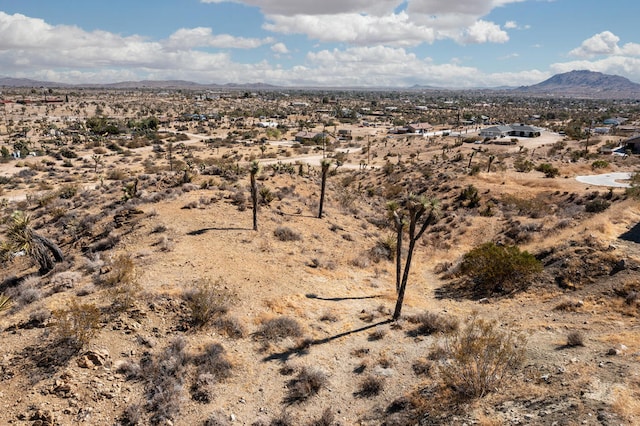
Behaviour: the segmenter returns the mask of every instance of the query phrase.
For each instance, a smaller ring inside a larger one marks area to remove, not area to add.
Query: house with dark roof
[[[640,154],[640,135],[636,135],[634,136],[629,138],[624,141],[623,140],[624,149],[630,151],[634,154]]]
[[[505,125],[500,125],[496,126],[492,126],[481,130],[479,135],[484,138],[499,138],[507,136],[511,130],[511,126]]]
[[[494,126],[481,130],[479,135],[484,138],[499,138],[508,136],[515,137],[525,137],[529,138],[538,137],[541,135],[541,129],[537,128],[538,127],[522,124],[512,124],[510,125],[502,125]]]

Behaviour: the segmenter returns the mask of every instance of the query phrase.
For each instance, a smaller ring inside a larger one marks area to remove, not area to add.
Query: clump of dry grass
[[[315,395],[318,394],[321,389],[327,385],[328,377],[326,373],[317,368],[303,367],[295,378],[288,383],[288,391],[284,401],[289,404],[303,402]]]
[[[303,333],[302,327],[297,320],[286,316],[282,316],[267,320],[261,324],[260,328],[254,333],[255,340],[272,341],[278,341],[288,337],[293,338],[297,338],[302,337]]]
[[[365,398],[370,398],[379,395],[382,391],[384,387],[384,379],[379,377],[373,376],[366,376],[361,382],[359,386],[359,390],[354,394],[358,397]]]

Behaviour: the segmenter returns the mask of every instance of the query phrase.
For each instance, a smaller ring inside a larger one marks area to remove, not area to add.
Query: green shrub
[[[475,186],[471,184],[462,190],[458,198],[461,203],[466,205],[466,207],[473,208],[478,206],[480,202],[480,198],[479,195],[478,190]]]
[[[446,362],[439,364],[439,371],[445,384],[452,389],[462,398],[479,398],[494,390],[515,372],[524,360],[526,339],[521,335],[507,330],[501,329],[497,323],[483,320],[474,315],[461,329],[446,336],[443,345],[438,344],[436,349],[442,351]]]
[[[585,204],[585,211],[591,213],[599,213],[604,211],[610,207],[611,203],[603,199],[597,198],[591,201],[590,201]]]
[[[514,168],[517,172],[526,173],[530,172],[534,167],[534,163],[527,159],[523,157],[519,157],[513,162]]]
[[[546,178],[553,178],[558,176],[559,174],[559,170],[555,167],[548,163],[542,163],[536,167],[536,171],[538,171],[544,173]]]
[[[604,160],[597,160],[593,162],[591,166],[593,170],[599,169],[603,169],[608,167],[610,163]]]
[[[483,295],[490,295],[494,293],[505,294],[527,288],[530,283],[529,278],[542,271],[542,265],[534,256],[525,251],[521,251],[517,246],[500,246],[490,242],[481,245],[473,249],[464,256],[461,266],[461,273],[472,279],[477,293]]]

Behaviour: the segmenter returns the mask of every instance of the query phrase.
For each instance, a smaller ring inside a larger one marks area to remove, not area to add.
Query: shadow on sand
[[[307,340],[302,344],[282,352],[278,352],[270,355],[262,359],[263,362],[275,361],[286,362],[294,355],[299,356],[308,354],[310,347],[325,344],[343,337],[362,332],[383,325],[392,323],[393,319],[388,319],[376,323],[370,324],[360,328],[348,331],[324,338],[320,339]]]

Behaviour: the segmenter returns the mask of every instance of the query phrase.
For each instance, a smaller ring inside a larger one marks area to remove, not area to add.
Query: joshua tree
[[[321,165],[321,190],[319,208],[318,218],[322,218],[325,193],[327,176],[330,166],[330,161],[326,160],[322,160]]]
[[[393,320],[397,320],[400,316],[409,275],[412,258],[416,243],[421,237],[429,226],[436,222],[439,216],[438,204],[436,200],[409,194],[406,198],[399,203],[392,202],[388,206],[389,211],[394,220],[397,232],[396,279],[397,300],[393,316]],[[400,278],[401,263],[402,261],[401,250],[403,233],[403,229],[406,224],[408,219],[408,225],[409,245],[403,271]]]
[[[94,162],[94,173],[98,174],[97,173],[98,167],[103,164],[103,159],[101,155],[95,154],[93,156],[92,154],[92,159]]]
[[[257,185],[256,180],[256,176],[259,170],[259,164],[257,161],[253,161],[251,165],[250,172],[251,191],[253,214],[253,230],[256,231],[258,230],[257,221],[258,195]]]
[[[53,269],[55,263],[64,261],[64,257],[62,252],[58,246],[50,240],[36,233],[30,225],[30,217],[22,212],[17,210],[12,216],[7,232],[7,238],[13,252],[18,252],[22,251],[38,263],[40,269],[40,273],[44,274]]]
[[[469,154],[469,159],[468,168],[470,169],[471,167],[473,158],[477,152],[478,151],[474,150]]]
[[[487,173],[488,172],[490,172],[491,168],[491,166],[496,157],[494,156],[496,155],[490,155],[488,161]]]

